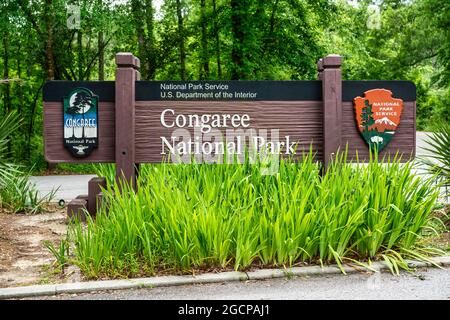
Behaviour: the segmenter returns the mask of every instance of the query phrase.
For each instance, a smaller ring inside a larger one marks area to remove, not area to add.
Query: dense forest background
[[[114,54],[120,51],[131,51],[141,59],[142,80],[257,79],[316,79],[316,61],[328,53],[335,53],[344,56],[343,79],[407,79],[415,82],[418,92],[418,129],[431,131],[438,121],[450,121],[450,2],[438,0],[401,1],[397,0],[375,1],[301,0],[67,0],[2,0],[0,4],[0,117],[14,110],[22,117],[21,127],[8,147],[11,158],[38,169],[46,166],[43,156],[42,125],[42,87],[46,80],[114,80]]]

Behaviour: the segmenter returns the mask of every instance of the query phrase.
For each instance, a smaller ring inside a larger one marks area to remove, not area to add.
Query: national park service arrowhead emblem
[[[354,98],[354,107],[357,125],[359,131],[371,150],[375,150],[380,151],[390,143],[400,123],[401,114],[403,109],[403,100],[392,97],[392,92],[385,89],[373,89],[365,92],[363,97],[359,97]]]

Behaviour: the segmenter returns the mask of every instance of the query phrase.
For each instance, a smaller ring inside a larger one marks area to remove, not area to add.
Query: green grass
[[[76,164],[68,163],[58,163],[55,167],[49,170],[46,165],[35,166],[30,169],[33,175],[44,175],[48,174],[55,175],[80,174],[94,174],[96,171],[95,164],[91,163],[74,163]]]
[[[29,175],[25,172],[20,172],[13,173],[13,176],[8,178],[9,182],[2,186],[0,186],[0,208],[4,208],[7,212],[14,213],[19,213],[36,214],[44,212],[47,208],[49,204],[54,198],[57,190],[54,189],[47,194],[41,196],[38,191],[35,185],[29,182]]]
[[[24,212],[33,214],[42,212],[55,195],[54,189],[47,195],[40,197],[37,188],[29,182],[30,173],[24,169],[24,167],[13,163],[8,156],[8,150],[11,145],[11,139],[12,135],[19,127],[21,120],[16,113],[10,113],[0,118],[0,209],[6,209],[6,211],[14,213],[20,213]]]
[[[119,186],[114,183],[114,166],[100,165],[97,172],[110,180],[110,187],[104,191],[105,201],[95,221],[89,220],[86,226],[77,221],[70,228],[70,239],[73,243],[72,260],[88,278],[106,277],[111,278],[150,275],[160,272],[181,273],[215,268],[243,270],[253,267],[276,266],[288,267],[303,262],[323,264],[328,263],[354,263],[368,267],[373,260],[385,260],[395,274],[399,268],[408,268],[402,259],[411,258],[427,260],[428,255],[438,253],[435,249],[424,248],[417,245],[423,231],[430,228],[430,216],[438,196],[433,180],[419,180],[411,171],[411,163],[402,164],[395,158],[387,165],[375,159],[364,165],[347,165],[342,154],[325,175],[320,175],[320,167],[308,153],[299,163],[284,159],[280,164],[279,173],[271,176],[261,175],[261,165],[173,165],[167,164],[147,165],[142,168],[136,194],[126,185]]]

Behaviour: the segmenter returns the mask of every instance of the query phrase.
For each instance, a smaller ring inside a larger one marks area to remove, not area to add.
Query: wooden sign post
[[[322,70],[321,73],[323,100],[323,107],[324,117],[323,123],[324,155],[323,160],[325,170],[335,154],[342,146],[342,134],[341,130],[342,122],[342,81],[340,65],[341,67],[341,57],[336,55],[329,55],[322,60],[321,65]]]
[[[115,149],[116,179],[124,179],[128,182],[135,188],[136,182],[137,167],[135,156],[135,82],[141,78],[139,73],[140,61],[130,53],[120,53],[116,55],[116,61],[117,67],[116,71],[115,92]]]

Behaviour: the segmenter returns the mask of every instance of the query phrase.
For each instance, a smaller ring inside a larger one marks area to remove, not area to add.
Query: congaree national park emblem
[[[94,95],[90,90],[83,88],[77,88],[70,93],[69,96],[64,98],[63,107],[64,105],[64,146],[76,157],[87,157],[98,144],[98,96]]]
[[[356,116],[357,126],[362,136],[368,145],[370,149],[380,151],[389,144],[400,123],[401,114],[403,109],[403,100],[393,98],[391,91],[384,89],[374,89],[365,92],[363,97],[356,97],[354,100],[354,107]]]

